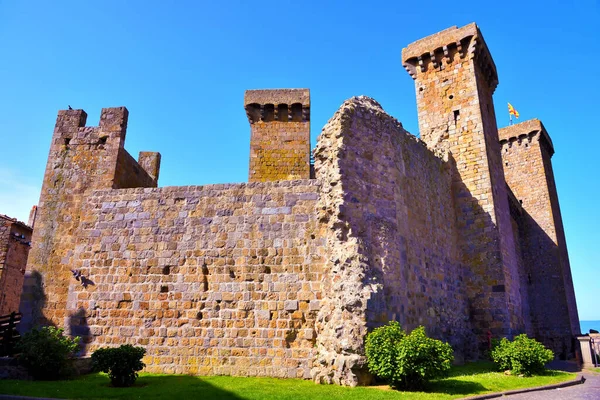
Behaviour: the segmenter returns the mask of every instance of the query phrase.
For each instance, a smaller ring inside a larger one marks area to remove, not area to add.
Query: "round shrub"
[[[137,347],[127,344],[116,348],[101,348],[95,351],[92,355],[92,363],[95,370],[108,373],[110,379],[113,386],[118,387],[125,387],[133,385],[138,376],[137,372],[146,366],[141,360],[147,351],[141,347]]]
[[[395,372],[398,368],[397,361],[397,351],[396,346],[406,335],[397,321],[390,321],[387,325],[377,328],[367,335],[365,346],[365,351],[367,358],[367,364],[370,372],[376,376],[386,381],[392,381]]]
[[[500,370],[509,370],[514,374],[519,375],[530,376],[534,374],[543,372],[545,369],[544,365],[554,358],[554,353],[550,350],[546,348],[539,342],[534,339],[528,338],[526,334],[522,334],[515,337],[512,342],[504,337],[497,346],[493,348],[491,353],[492,359],[498,366]]]
[[[71,358],[78,349],[79,337],[71,338],[64,335],[64,330],[60,328],[50,327],[43,327],[40,329],[34,329],[24,334],[17,345],[18,359],[21,365],[25,367],[30,375],[35,379],[44,380],[53,380],[66,377],[73,372],[71,362]]]
[[[424,327],[418,327],[408,335],[403,332],[397,322],[391,322],[386,326],[376,329],[367,336],[366,349],[369,370],[378,377],[387,381],[393,386],[406,389],[422,389],[429,380],[445,376],[451,367],[454,358],[452,348],[449,344],[427,337]]]

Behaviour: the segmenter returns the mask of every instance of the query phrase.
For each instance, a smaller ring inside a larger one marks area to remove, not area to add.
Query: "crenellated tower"
[[[402,50],[403,66],[415,81],[420,135],[430,149],[446,149],[454,165],[453,190],[462,262],[469,268],[471,276],[466,284],[474,330],[483,344],[488,331],[495,335],[510,335],[523,329],[518,263],[510,219],[508,196],[503,170],[492,96],[498,82],[496,68],[486,44],[476,24],[472,23],[461,28],[453,27],[415,42]]]
[[[527,277],[527,288],[530,301],[532,325],[536,336],[559,355],[566,357],[573,353],[573,337],[578,334],[580,329],[573,284],[561,215],[551,161],[554,150],[552,142],[541,121],[534,119],[500,129],[499,134],[506,181],[521,204],[523,211],[520,222],[522,235],[522,251]]]
[[[251,141],[249,171],[249,181],[253,182],[300,179],[310,179],[310,93],[308,89],[278,89],[276,90],[249,90],[245,92],[244,104],[251,128]]]
[[[77,244],[76,231],[85,218],[86,194],[93,190],[141,187],[156,187],[160,168],[160,153],[140,152],[140,164],[124,149],[128,117],[128,110],[124,107],[102,109],[99,126],[91,127],[85,126],[87,115],[83,110],[59,110],[52,139],[40,197],[35,218],[35,227],[27,267],[28,272],[21,301],[21,308],[26,316],[31,317],[34,324],[48,322],[62,325],[65,313],[70,272],[69,258]]]

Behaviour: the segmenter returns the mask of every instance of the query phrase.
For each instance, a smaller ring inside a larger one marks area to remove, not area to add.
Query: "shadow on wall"
[[[34,328],[45,326],[55,326],[49,320],[44,317],[43,310],[46,303],[47,297],[44,291],[43,277],[40,272],[35,271],[26,271],[25,274],[21,299],[20,311],[22,314],[22,320],[19,326],[19,330],[22,334]]]
[[[40,272],[36,271],[26,272],[21,299],[21,306],[22,320],[18,330],[23,334],[32,329],[47,326],[56,326],[44,316],[43,311],[46,304],[47,297],[44,291],[43,277]],[[87,347],[91,341],[90,329],[87,323],[87,317],[85,308],[79,308],[76,312],[69,316],[66,333],[72,336],[77,336],[81,337],[80,345],[78,355],[86,354]]]
[[[68,332],[70,336],[79,336],[81,339],[79,343],[80,344],[78,354],[76,355],[81,356],[87,354],[87,348],[92,341],[92,337],[90,333],[90,329],[87,322],[86,310],[81,306],[76,312],[69,316],[68,328]]]
[[[559,247],[537,222],[523,209],[519,229],[523,241],[523,256],[526,284],[529,295],[529,300],[533,329],[535,338],[554,351],[556,356],[561,360],[566,360],[573,357],[578,348],[578,343],[575,335],[580,333],[578,328],[576,332],[572,332],[569,319],[565,278],[562,271],[568,266],[561,265],[564,261]]]

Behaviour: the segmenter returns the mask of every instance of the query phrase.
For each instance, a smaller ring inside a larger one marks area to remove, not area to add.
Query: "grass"
[[[325,399],[329,400],[344,399],[356,399],[365,400],[386,399],[421,400],[454,399],[479,394],[538,386],[575,379],[575,374],[549,370],[545,375],[526,378],[504,375],[493,370],[493,364],[479,362],[453,368],[449,377],[432,382],[426,392],[400,392],[384,387],[365,387],[349,388],[332,385],[317,385],[311,382],[296,379],[248,378],[223,376],[201,377],[178,375],[141,374],[133,388],[114,388],[109,386],[109,378],[104,374],[91,374],[73,380],[52,382],[5,380],[0,382],[0,394],[77,399],[157,399],[172,398],[233,399]]]

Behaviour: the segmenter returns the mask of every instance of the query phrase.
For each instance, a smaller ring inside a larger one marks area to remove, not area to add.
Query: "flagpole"
[[[513,125],[512,124],[512,115],[509,111],[509,126]]]

